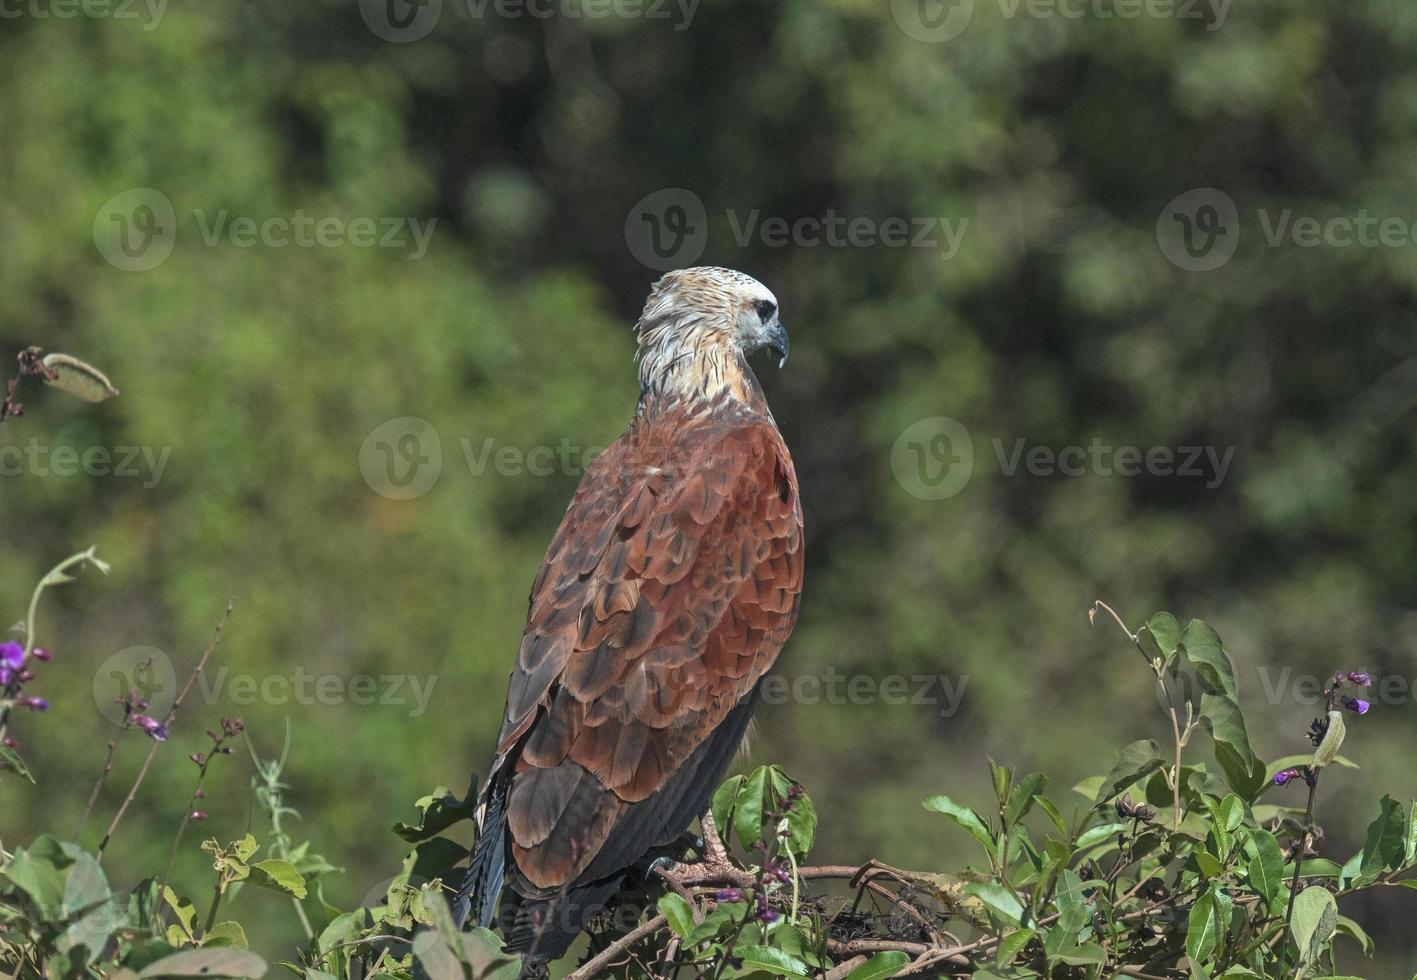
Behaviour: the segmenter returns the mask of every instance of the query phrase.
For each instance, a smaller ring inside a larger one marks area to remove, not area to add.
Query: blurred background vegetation
[[[624,429],[636,397],[630,326],[657,271],[627,227],[656,190],[705,207],[690,261],[748,270],[777,292],[795,343],[788,367],[759,370],[801,476],[810,561],[801,619],[781,665],[785,677],[936,678],[932,704],[807,696],[764,708],[751,756],[780,763],[808,786],[823,814],[818,858],[945,869],[967,858],[967,842],[918,805],[927,794],[986,799],[985,755],[1052,773],[1056,791],[1105,768],[1117,745],[1165,734],[1147,674],[1121,635],[1084,615],[1101,596],[1135,626],[1161,607],[1214,623],[1236,660],[1257,750],[1269,758],[1305,749],[1298,677],[1363,666],[1393,682],[1346,747],[1364,768],[1333,773],[1319,801],[1325,851],[1343,860],[1359,845],[1377,795],[1414,796],[1417,526],[1417,245],[1417,7],[1402,0],[1271,0],[1121,7],[994,0],[718,2],[549,19],[468,0],[406,8],[413,26],[398,27],[371,2],[113,5],[66,17],[41,1],[10,6],[0,32],[0,356],[33,343],[104,367],[123,395],[95,408],[29,385],[26,416],[0,426],[0,447],[146,447],[165,468],[65,476],[41,461],[0,478],[0,611],[15,620],[44,569],[92,542],[114,571],[60,591],[41,611],[40,637],[57,655],[34,688],[55,706],[18,727],[41,784],[0,783],[8,845],[79,812],[114,728],[102,715],[104,660],[134,644],[160,647],[184,675],[231,595],[237,602],[207,695],[193,700],[110,860],[117,884],[160,865],[194,775],[183,759],[221,715],[242,715],[266,755],[293,733],[289,776],[305,834],[347,871],[332,897],[351,904],[394,873],[405,848],[388,829],[421,793],[485,769],[532,577],[579,474],[576,459],[546,476],[480,459],[486,447],[603,447]],[[1234,448],[1225,475],[1004,472],[1019,439],[1058,452],[1069,446]],[[427,249],[204,239],[221,219],[297,216],[436,222]],[[426,420],[442,445],[438,482],[415,500],[386,496],[360,470],[371,432],[403,416]],[[758,218],[941,219],[965,231],[957,246],[844,245],[736,231]],[[1169,202],[1198,187],[1235,203],[1233,257],[1210,271],[1191,271],[1165,247]],[[943,415],[966,427],[975,465],[956,494],[932,500],[899,464],[913,425]],[[113,198],[142,187],[173,206],[172,253],[149,269],[111,260]],[[1413,899],[1403,893],[1348,908],[1380,941],[1371,978],[1411,975]],[[1392,245],[1266,239],[1286,208],[1294,218],[1399,217],[1409,232]],[[248,825],[250,761],[238,756],[213,781],[204,831],[231,839]],[[298,672],[338,678],[329,697],[231,699],[233,678],[294,678]],[[421,715],[406,683],[396,704],[353,704],[349,680],[406,676],[434,691]],[[241,913],[262,952],[285,956],[296,923],[254,901]],[[177,869],[186,892],[205,895],[210,865],[190,835]],[[142,756],[128,744],[98,814],[111,814]]]

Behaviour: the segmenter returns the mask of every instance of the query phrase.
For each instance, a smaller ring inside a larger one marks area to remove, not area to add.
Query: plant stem
[[[1300,887],[1302,864],[1310,836],[1318,780],[1316,773],[1306,770],[1305,775],[1309,790],[1303,827],[1295,852],[1295,865],[1294,876],[1291,884],[1290,899],[1286,912],[1284,932],[1292,936],[1292,929],[1291,925],[1294,906]]]
[[[130,726],[128,717],[125,718],[119,734],[108,743],[108,751],[104,766],[93,787],[84,809],[80,816],[74,836],[76,842],[80,839],[89,817],[105,782],[112,770],[119,741],[123,738]]]
[[[223,894],[221,873],[218,873],[217,881],[203,930],[204,936],[210,932],[214,925]]]
[[[168,712],[163,724],[170,729],[180,707],[220,641],[223,628],[234,606],[234,600],[229,599],[221,618],[215,628],[212,640],[202,654],[196,666]],[[159,743],[154,741],[132,786],[107,828],[95,855],[97,861],[101,863],[105,850],[120,822],[135,798],[156,754]]]

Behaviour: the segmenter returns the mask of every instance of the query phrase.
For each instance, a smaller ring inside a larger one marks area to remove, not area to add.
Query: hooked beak
[[[790,352],[790,340],[785,327],[778,321],[770,330],[766,346],[779,357],[779,369],[785,365]]]

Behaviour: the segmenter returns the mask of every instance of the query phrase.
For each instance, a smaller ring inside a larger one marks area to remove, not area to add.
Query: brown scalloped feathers
[[[767,412],[727,399],[710,410],[647,406],[618,441],[589,467],[552,543],[532,592],[527,626],[511,679],[494,772],[509,766],[514,774],[506,808],[513,860],[525,883],[549,893],[574,882],[611,838],[628,805],[654,795],[770,668],[795,624],[803,571],[802,520],[795,473],[781,437]]]

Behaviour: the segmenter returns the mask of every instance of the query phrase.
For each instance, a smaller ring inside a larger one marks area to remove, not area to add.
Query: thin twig
[[[181,705],[199,676],[203,671],[208,660],[219,644],[223,628],[234,606],[234,599],[229,599],[221,618],[215,628],[212,640],[202,654],[195,668],[170,709],[163,724],[170,729]],[[106,848],[123,817],[134,800],[156,754],[159,742],[154,741],[132,786],[110,823],[96,852],[96,860],[101,863]]]
[[[80,816],[74,836],[76,842],[80,839],[85,828],[89,817],[105,783],[113,768],[118,744],[128,731],[130,715],[125,714],[124,722],[117,736],[108,742],[108,751],[103,768],[95,782],[85,806]]]
[[[612,964],[619,955],[625,952],[636,943],[653,934],[666,925],[666,917],[660,913],[627,934],[611,943],[608,947],[567,976],[565,980],[589,980],[602,969]]]

